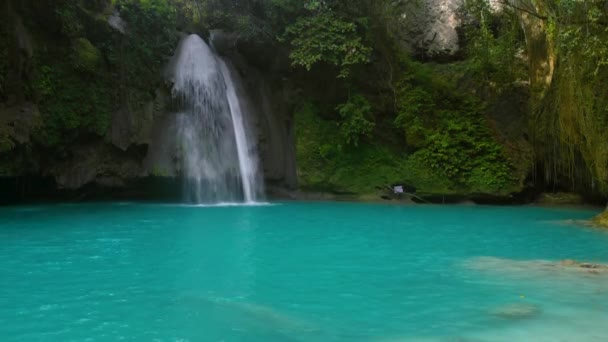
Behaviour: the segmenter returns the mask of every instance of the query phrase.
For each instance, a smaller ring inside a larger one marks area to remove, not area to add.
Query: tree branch
[[[516,1],[510,0],[499,0],[499,3],[506,6],[510,7],[516,10],[524,12],[537,18],[543,20],[548,20],[549,18],[548,16],[544,16],[539,13],[535,10],[527,8],[522,7],[515,4]]]

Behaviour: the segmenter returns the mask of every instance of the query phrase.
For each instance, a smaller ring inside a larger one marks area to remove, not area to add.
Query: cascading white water
[[[241,101],[237,90],[240,80],[237,74],[231,71],[229,65],[224,61],[197,35],[190,35],[181,42],[170,71],[173,84],[172,91],[174,98],[178,99],[181,110],[177,115],[178,151],[177,156],[184,179],[184,187],[187,201],[198,203],[242,202],[249,203],[256,202],[263,192],[263,186],[258,167],[257,151],[251,140],[249,126],[245,116],[248,112],[246,102]]]

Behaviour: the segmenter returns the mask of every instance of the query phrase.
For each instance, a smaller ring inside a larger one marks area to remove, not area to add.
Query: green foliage
[[[462,121],[459,113],[443,113],[446,117],[441,121],[446,127],[427,129],[430,135],[426,147],[408,156],[398,149],[378,140],[361,143],[357,148],[344,148],[341,144],[342,139],[334,122],[322,118],[319,108],[307,102],[296,112],[296,127],[298,171],[299,182],[304,189],[363,195],[373,193],[390,185],[398,183],[415,185],[419,194],[432,195],[442,195],[476,193],[508,194],[515,189],[510,174],[510,168],[501,146],[496,143],[489,134],[488,129],[477,123],[471,118]]]
[[[417,70],[403,77],[398,84],[397,100],[398,113],[395,120],[395,125],[404,131],[407,144],[416,151],[412,157],[418,162],[422,163],[436,175],[442,175],[455,185],[467,191],[489,193],[501,193],[511,191],[516,181],[511,175],[513,168],[508,159],[503,146],[497,143],[490,130],[489,124],[483,114],[483,104],[469,95],[460,92],[442,79],[438,79],[422,66],[410,62],[409,67]]]
[[[603,3],[594,1],[584,2],[569,0],[561,0],[554,2],[540,1],[547,6],[547,38],[554,49],[549,56],[557,60],[551,83],[546,85],[545,96],[537,99],[533,106],[531,121],[539,163],[544,164],[547,181],[569,180],[573,188],[580,190],[594,191],[598,188],[605,194],[608,190],[608,145],[604,134],[608,128],[608,101],[603,90],[608,79],[608,14]],[[533,61],[539,63],[544,61]]]
[[[34,144],[41,144],[47,151],[60,153],[69,150],[70,146],[83,140],[100,139],[108,132],[112,114],[118,105],[126,105],[121,99],[127,99],[136,108],[149,99],[154,91],[162,82],[162,69],[177,45],[176,16],[179,8],[173,6],[181,0],[118,0],[113,3],[120,9],[122,18],[128,22],[128,32],[124,35],[109,28],[105,17],[108,13],[99,13],[107,8],[109,1],[97,0],[93,2],[58,0],[53,2],[53,11],[37,12],[36,22],[43,22],[51,25],[48,29],[34,25],[28,28],[36,41],[30,81],[26,89],[26,98],[36,103],[40,109],[42,121],[34,138]],[[8,35],[2,34],[0,38],[0,102],[4,97],[5,56],[7,52],[4,42]],[[0,127],[0,150],[10,148],[8,134]],[[35,11],[28,2],[22,10]],[[1,29],[5,30],[5,25],[0,25]]]
[[[502,191],[514,181],[511,177],[511,167],[507,161],[503,147],[494,141],[490,134],[483,117],[477,113],[457,112],[444,111],[440,113],[440,128],[428,136],[426,147],[420,151],[422,159],[433,169],[459,184],[468,186],[471,190],[489,193],[497,193]]]
[[[397,34],[389,32],[403,22],[402,12],[397,10],[403,1],[333,0],[113,0],[129,27],[124,35],[116,31],[93,32],[90,15],[103,16],[89,12],[102,9],[103,1],[89,3],[61,0],[50,14],[61,27],[45,38],[51,51],[37,48],[31,97],[40,107],[43,122],[36,140],[51,150],[63,150],[84,140],[99,139],[107,133],[112,113],[118,105],[138,105],[149,100],[162,81],[160,72],[177,45],[177,27],[189,33],[201,28],[224,28],[238,33],[244,39],[261,40],[286,49],[293,65],[317,73],[333,70],[338,76],[330,99],[323,100],[324,110],[306,101],[295,114],[299,180],[304,188],[359,194],[371,193],[394,183],[414,184],[421,193],[442,194],[480,192],[507,193],[515,182],[510,175],[512,168],[502,146],[497,143],[482,110],[482,104],[458,89],[444,76],[417,63],[399,61]],[[508,22],[490,15],[487,9],[479,7],[478,31],[467,33],[472,70],[486,85],[507,84],[518,77],[511,68],[521,47],[521,38]],[[345,99],[349,89],[359,90],[341,105],[332,99]],[[6,134],[0,128],[0,150],[5,146]],[[155,168],[151,174],[164,175],[165,171]],[[0,78],[2,69],[2,52],[0,48]]]
[[[433,96],[423,87],[418,86],[414,87],[408,84],[402,84],[399,89],[400,103],[399,111],[395,119],[395,125],[404,130],[407,143],[410,146],[416,148],[424,147],[428,133],[424,126],[433,124],[430,121],[434,119],[432,115],[435,109]]]
[[[298,163],[298,177],[300,186],[305,189],[317,191],[328,191],[336,193],[345,193],[361,195],[375,193],[377,187],[384,187],[401,180],[404,157],[395,153],[385,145],[373,141],[363,142],[356,148],[344,148],[342,144],[343,140],[340,134],[340,129],[334,121],[322,118],[320,108],[307,101],[298,110],[295,114],[296,126],[296,155]]]
[[[155,85],[160,83],[159,72],[172,54],[177,44],[178,38],[176,28],[176,9],[168,2],[164,0],[149,0],[145,1],[129,0],[117,0],[117,4],[121,10],[121,15],[128,24],[128,30],[123,48],[112,46],[106,47],[110,60],[117,64],[125,61],[128,75],[127,79],[131,81],[129,85],[136,88],[140,87],[150,91]]]
[[[339,77],[347,78],[355,65],[361,65],[369,62],[372,54],[370,28],[370,9],[388,3],[388,0],[381,0],[372,2],[365,0],[355,0],[347,2],[340,0],[260,0],[256,1],[242,0],[225,1],[219,0],[198,1],[203,14],[203,23],[212,28],[222,28],[239,34],[241,38],[252,41],[264,41],[272,44],[283,43],[287,46],[293,66],[300,66],[310,71],[315,65],[325,64],[337,68]]]
[[[323,62],[340,68],[339,77],[347,77],[351,66],[368,62],[370,55],[371,49],[364,45],[361,36],[357,33],[357,24],[341,19],[330,11],[300,18],[293,24],[286,28],[286,35],[290,40],[292,50],[290,56],[294,65],[302,66],[309,70],[317,63]]]
[[[423,150],[411,154],[404,163],[402,170],[402,179],[405,184],[409,184],[416,187],[416,193],[420,195],[441,195],[468,194],[470,190],[458,184],[447,177],[441,171],[430,167]]]
[[[338,105],[336,108],[342,120],[339,125],[340,127],[340,133],[346,143],[347,144],[357,146],[359,142],[360,138],[370,137],[375,127],[372,116],[372,108],[370,102],[363,96],[358,94],[349,98],[349,99],[346,103]]]
[[[466,0],[464,9],[472,20],[466,27],[465,34],[467,41],[466,50],[470,71],[483,86],[488,86],[500,89],[511,85],[518,80],[523,80],[527,78],[524,62],[520,56],[524,50],[524,39],[516,13],[507,9],[497,13],[492,11],[490,3],[486,0]]]
[[[61,26],[62,33],[66,36],[70,38],[76,38],[82,35],[84,30],[84,26],[78,14],[79,9],[77,1],[66,1],[60,5],[55,8],[55,13],[60,22]]]
[[[587,74],[581,76],[587,76],[592,77],[597,76],[601,68],[608,65],[608,41],[605,39],[608,34],[608,26],[605,24],[608,17],[603,10],[597,6],[589,6],[585,10],[575,11],[578,7],[571,1],[560,1],[561,8],[559,12],[561,14],[559,26],[552,29],[555,31],[552,36],[557,40],[558,53],[561,60],[567,63],[578,63]],[[570,22],[576,22],[580,19],[585,25]],[[552,22],[556,26],[555,22],[559,19],[553,19]],[[571,64],[566,67],[572,67]]]

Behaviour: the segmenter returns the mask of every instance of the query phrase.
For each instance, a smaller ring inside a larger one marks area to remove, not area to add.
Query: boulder
[[[608,228],[608,208],[600,214],[595,217],[592,221],[594,224],[600,227]]]
[[[59,189],[75,190],[80,189],[86,185],[94,183],[102,187],[115,188],[124,186],[124,180],[139,177],[142,173],[142,167],[139,157],[132,155],[135,153],[139,154],[139,151],[130,151],[124,152],[102,143],[86,145],[74,147],[71,153],[71,158],[62,161],[52,167],[50,171]]]

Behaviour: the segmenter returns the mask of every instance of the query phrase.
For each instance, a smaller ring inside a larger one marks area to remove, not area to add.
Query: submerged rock
[[[232,300],[227,298],[217,298],[193,296],[187,296],[179,299],[179,303],[195,307],[199,310],[208,310],[220,315],[224,314],[227,317],[234,317],[234,319],[241,319],[240,324],[244,324],[251,328],[266,331],[274,331],[289,334],[315,333],[320,330],[317,325],[303,319],[284,312],[274,307],[256,303],[236,300]]]
[[[548,275],[557,274],[603,275],[608,277],[608,265],[596,263],[580,262],[570,259],[559,261],[537,260],[516,260],[493,257],[478,257],[465,260],[465,267],[472,269],[483,271],[493,271],[503,273],[517,273],[528,274],[531,272],[541,272]]]
[[[426,337],[416,336],[412,337],[411,336],[407,337],[393,337],[385,338],[377,340],[377,342],[489,342],[490,340],[473,337],[467,336],[461,336],[439,337]]]
[[[536,305],[528,303],[512,303],[497,308],[490,311],[491,314],[497,317],[508,319],[522,319],[531,318],[539,315],[543,312],[540,307]]]

